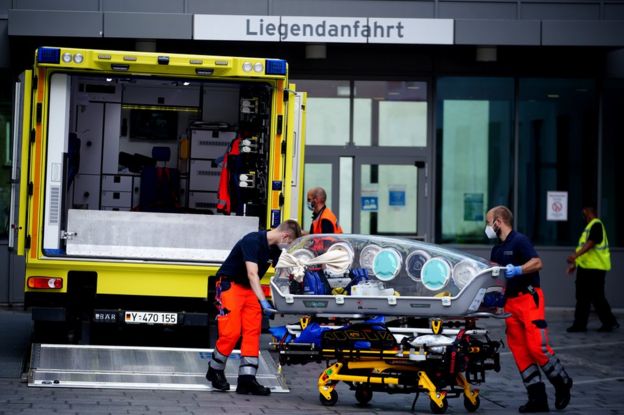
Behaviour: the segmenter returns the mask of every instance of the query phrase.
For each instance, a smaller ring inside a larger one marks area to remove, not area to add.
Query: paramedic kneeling
[[[497,206],[488,211],[486,218],[486,235],[491,239],[500,240],[491,250],[491,260],[506,267],[505,274],[507,281],[505,293],[505,311],[512,315],[506,319],[507,341],[528,393],[528,402],[518,408],[520,413],[549,412],[545,386],[541,379],[540,367],[555,388],[555,408],[564,409],[569,404],[572,381],[548,343],[547,325],[544,313],[544,298],[540,285],[539,271],[542,267],[542,262],[529,239],[524,235],[513,230],[513,214],[506,206]]]
[[[276,312],[264,295],[260,283],[260,279],[271,265],[276,264],[281,253],[281,247],[290,243],[301,235],[301,228],[295,220],[287,220],[274,229],[267,231],[251,232],[238,241],[217,273],[216,294],[219,311],[217,319],[218,329],[218,336],[206,376],[215,390],[228,391],[230,387],[224,372],[227,360],[242,334],[241,355],[236,392],[240,394],[269,395],[270,389],[259,384],[255,377],[258,367],[259,346],[262,322],[262,314],[270,315]]]

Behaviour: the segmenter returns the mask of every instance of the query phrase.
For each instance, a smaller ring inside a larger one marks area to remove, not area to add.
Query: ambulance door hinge
[[[31,129],[30,134],[30,141],[31,143],[35,143],[36,139],[36,133],[35,129]]]
[[[284,204],[284,195],[285,194],[281,193],[279,195],[279,205],[281,208]]]
[[[29,235],[27,235],[25,239],[25,249],[30,249],[31,243],[31,236]]]
[[[42,121],[42,114],[43,110],[42,103],[37,103],[36,108],[36,120],[37,124],[40,124]]]
[[[281,154],[285,155],[286,153],[287,145],[286,140],[282,140],[281,145]]]
[[[284,90],[283,95],[283,100],[284,102],[288,102],[289,98],[289,92],[288,90]]]
[[[34,192],[34,186],[33,182],[29,182],[27,186],[28,195],[32,196]]]
[[[283,125],[283,115],[278,115],[277,118],[277,130],[276,134],[280,135],[281,133],[282,135]]]

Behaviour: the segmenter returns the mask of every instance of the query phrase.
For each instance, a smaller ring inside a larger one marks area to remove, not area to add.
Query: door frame
[[[429,216],[431,195],[429,179],[429,164],[426,157],[403,156],[380,156],[378,155],[374,157],[370,156],[361,156],[354,159],[353,170],[353,187],[354,199],[352,216],[354,232],[360,232],[361,210],[361,196],[362,192],[361,183],[361,169],[362,165],[405,165],[417,167],[417,234],[400,234],[396,236],[426,241],[430,240],[432,235],[429,228],[431,221]],[[395,236],[391,234],[387,236]]]
[[[418,167],[418,213],[417,220],[418,238],[428,242],[433,241],[432,226],[434,217],[430,215],[433,197],[432,191],[431,166],[429,149],[423,148],[418,150],[410,148],[410,155],[386,154],[378,154],[386,152],[365,148],[359,148],[349,152],[342,148],[325,148],[319,152],[317,148],[307,150],[305,164],[328,164],[332,165],[331,186],[331,208],[337,215],[340,210],[340,159],[344,157],[351,157],[353,161],[351,174],[353,197],[351,217],[352,221],[351,228],[353,233],[360,233],[361,203],[361,164],[414,165]],[[309,190],[306,185],[304,196]],[[411,236],[398,235],[405,237],[413,237]],[[339,223],[342,218],[338,217]]]

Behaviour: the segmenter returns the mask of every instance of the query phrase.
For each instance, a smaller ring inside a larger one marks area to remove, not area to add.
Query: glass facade
[[[427,143],[427,90],[425,82],[407,82],[399,81],[395,82],[375,81],[354,81],[354,144],[360,146],[426,147]]]
[[[299,80],[295,82],[298,90],[308,92],[306,112],[307,118],[306,124],[313,127],[308,127],[306,133],[306,145],[344,146],[350,139],[350,100],[351,94],[349,81],[338,81],[324,80],[320,81],[310,80]]]
[[[603,97],[603,122],[602,127],[603,137],[601,179],[601,199],[599,215],[603,220],[606,227],[609,242],[611,246],[624,246],[624,196],[624,186],[619,181],[622,176],[619,175],[619,163],[624,152],[624,94],[624,79],[614,80],[605,81]]]
[[[439,187],[437,204],[440,208],[437,218],[437,241],[447,243],[484,243],[484,214],[488,207],[501,204],[511,205],[513,184],[514,79],[510,78],[487,78],[445,77],[437,80],[436,120],[436,131],[438,139],[438,179]]]
[[[373,195],[377,198],[375,206],[369,208],[363,205],[360,217],[360,233],[367,234],[406,235],[418,235],[418,229],[418,170],[416,166],[384,164],[361,164],[361,187],[363,196]]]
[[[344,232],[383,234],[417,235],[418,230],[418,212],[416,206],[418,191],[418,168],[414,166],[418,155],[422,158],[423,150],[428,144],[428,125],[427,82],[417,81],[293,80],[298,89],[306,91],[308,95],[306,129],[306,170],[304,178],[304,190],[321,185],[329,194],[333,189],[334,201],[328,200],[327,204],[337,215]],[[376,201],[379,209],[372,210],[370,205],[362,206],[364,196]],[[372,157],[377,163],[363,162],[360,156]],[[401,195],[401,201],[390,200],[390,195]],[[406,164],[397,164],[396,157],[404,157]],[[309,228],[310,217],[304,217],[304,227]],[[361,177],[360,181],[356,183],[356,177]],[[374,157],[370,152],[374,147]]]
[[[12,106],[11,102],[12,98],[11,87],[8,81],[9,77],[4,71],[0,71],[0,169],[0,240],[8,239],[10,202],[11,186],[10,187],[11,171],[12,145]]]
[[[538,245],[575,245],[585,225],[581,210],[584,205],[596,206],[598,194],[598,148],[597,105],[594,81],[581,79],[554,79],[533,78],[519,80],[519,124],[518,191],[516,226]],[[547,219],[548,201],[547,195],[549,191],[567,192],[567,202],[568,220],[555,221]]]
[[[437,226],[437,242],[466,243],[484,243],[484,213],[491,207],[502,204],[510,207],[515,213],[515,228],[524,233],[537,245],[574,246],[585,224],[581,212],[583,205],[597,206],[599,194],[599,150],[598,103],[595,81],[585,79],[442,77],[437,82],[436,112],[438,176],[437,206],[441,206]],[[602,175],[602,203],[606,211],[612,213],[623,205],[622,198],[616,190],[612,172],[616,162],[612,155],[623,149],[616,131],[623,131],[616,109],[622,106],[622,84],[614,84],[605,94],[604,128],[605,136]],[[564,192],[564,207],[568,215],[558,221],[549,216],[549,192]],[[621,223],[614,222],[608,226],[619,243]]]

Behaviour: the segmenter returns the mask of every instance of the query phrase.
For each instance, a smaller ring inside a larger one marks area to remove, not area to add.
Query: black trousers
[[[606,271],[600,270],[577,267],[576,280],[576,303],[574,323],[575,327],[585,328],[588,321],[591,305],[593,304],[594,308],[597,313],[599,318],[603,325],[610,326],[617,324],[616,319],[606,298],[604,293],[605,285]]]

